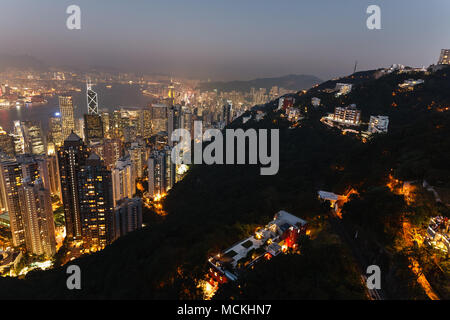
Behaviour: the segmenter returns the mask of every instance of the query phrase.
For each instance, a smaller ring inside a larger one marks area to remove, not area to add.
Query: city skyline
[[[2,0],[0,10],[0,299],[82,300],[133,299],[155,300],[147,305],[151,317],[160,309],[181,319],[226,316],[281,318],[280,309],[296,317],[304,312],[299,300],[450,300],[450,43],[448,38],[450,5],[441,1],[298,0],[262,1],[150,0],[77,0]],[[162,300],[179,300],[167,307]]]
[[[0,25],[3,29],[15,31],[0,33],[1,54],[30,55],[42,60],[48,65],[83,67],[102,66],[127,71],[162,73],[218,80],[250,79],[295,73],[312,74],[326,79],[351,73],[356,60],[361,71],[399,63],[412,66],[428,65],[437,61],[436,52],[446,46],[443,31],[449,29],[450,23],[442,13],[450,8],[450,4],[435,0],[423,2],[400,1],[380,3],[382,30],[368,30],[366,26],[366,9],[372,2],[349,0],[345,7],[333,1],[288,1],[248,3],[237,2],[177,1],[169,3],[161,1],[146,2],[137,0],[131,4],[120,1],[77,2],[81,9],[81,30],[68,30],[65,25],[68,16],[65,12],[71,1],[60,1],[56,4],[46,0],[37,2],[25,0],[19,8],[14,1],[6,0],[0,12]],[[20,32],[21,37],[11,36]]]

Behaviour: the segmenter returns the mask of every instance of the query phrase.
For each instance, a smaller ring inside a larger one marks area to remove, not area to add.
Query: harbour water
[[[106,85],[102,85],[94,86],[94,90],[98,93],[99,109],[112,111],[121,107],[142,107],[146,106],[150,103],[155,102],[152,97],[146,96],[141,93],[141,87],[138,85],[110,84],[111,88],[107,88]],[[29,120],[40,121],[44,130],[48,127],[49,118],[59,111],[58,97],[56,96],[47,99],[49,103],[42,105],[16,108],[16,107],[6,110],[0,110],[0,126],[5,130],[10,132],[13,128],[13,121],[18,120]],[[73,93],[73,97],[75,108],[75,118],[81,118],[87,111],[86,88],[80,84],[81,91]]]

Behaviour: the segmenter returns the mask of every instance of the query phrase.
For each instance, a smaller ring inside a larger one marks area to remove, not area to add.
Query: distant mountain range
[[[287,75],[287,76],[268,78],[262,78],[246,81],[215,82],[205,82],[199,84],[198,88],[202,90],[209,91],[216,89],[219,91],[231,91],[248,92],[253,87],[257,89],[261,88],[265,88],[269,90],[274,86],[276,86],[290,90],[296,91],[306,89],[308,89],[314,85],[322,82],[322,80],[312,75]]]
[[[43,70],[48,67],[41,61],[31,56],[27,55],[17,55],[19,56],[12,55],[0,54],[0,72],[8,68],[25,69],[30,69]]]

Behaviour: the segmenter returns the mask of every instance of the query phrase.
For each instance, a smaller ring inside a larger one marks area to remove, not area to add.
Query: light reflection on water
[[[130,107],[143,107],[154,101],[151,97],[142,95],[138,85],[131,85],[113,84],[111,88],[108,88],[104,85],[95,86],[94,89],[98,92],[99,100],[100,110],[107,109],[111,111],[121,106]],[[47,98],[48,102],[46,105],[14,107],[8,110],[0,110],[0,126],[10,132],[13,128],[13,120],[34,120],[41,121],[44,131],[48,126],[48,122],[49,118],[59,111],[58,96]],[[85,87],[82,91],[73,93],[75,107],[75,117],[80,118],[87,112]]]

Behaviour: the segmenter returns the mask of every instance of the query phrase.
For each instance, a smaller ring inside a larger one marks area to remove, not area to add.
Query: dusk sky
[[[382,67],[397,63],[414,66],[428,65],[436,62],[441,49],[450,47],[450,18],[450,0],[397,0],[393,1],[381,0],[280,0],[274,1],[226,0],[70,0],[2,0],[0,6],[0,53],[17,55],[28,54],[37,58],[49,65],[90,66],[110,66],[123,70],[185,75],[214,79],[244,79],[291,74],[312,74],[324,79],[351,73],[356,59],[360,70]],[[366,26],[366,8],[372,4],[380,5],[382,12],[382,30],[368,30]],[[73,3],[81,7],[81,30],[67,30],[66,25],[66,8]]]

